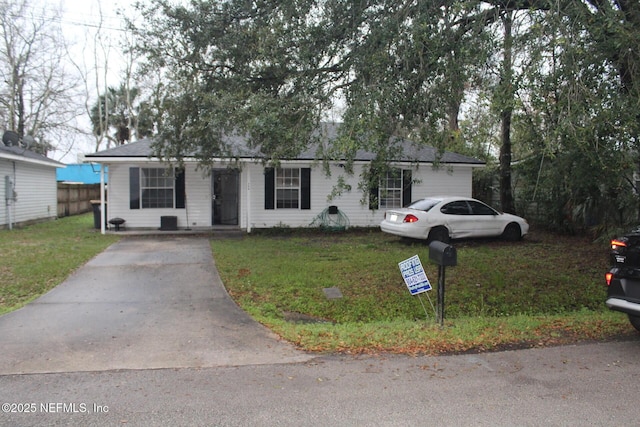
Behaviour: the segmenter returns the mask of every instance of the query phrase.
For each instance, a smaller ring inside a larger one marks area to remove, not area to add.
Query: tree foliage
[[[137,98],[140,91],[136,88],[127,88],[124,84],[117,88],[109,87],[106,94],[101,95],[91,110],[91,119],[94,135],[102,136],[115,145],[120,145],[130,142],[134,137],[138,139],[153,135],[154,125],[153,113],[146,102],[138,102]]]
[[[155,102],[158,109],[158,154],[178,158],[194,151],[204,163],[227,153],[224,135],[243,134],[272,161],[293,157],[312,142],[319,122],[337,117],[343,123],[338,141],[318,156],[351,160],[358,149],[370,150],[378,156],[364,176],[365,186],[394,159],[396,137],[477,156],[498,165],[504,209],[539,207],[546,223],[565,227],[611,219],[635,201],[633,174],[639,162],[638,134],[640,10],[633,0],[444,0],[433,2],[414,0],[293,0],[286,2],[267,0],[192,1],[187,5],[176,5],[166,0],[154,0],[136,6],[143,19],[128,23],[138,36],[140,52],[146,56],[145,70],[163,73],[161,95]]]
[[[559,13],[546,13],[531,29],[530,62],[523,84],[517,134],[521,150],[528,156],[518,167],[522,177],[522,198],[536,205],[545,223],[560,229],[576,231],[595,224],[619,226],[637,221],[637,201],[634,174],[637,170],[638,135],[637,48],[635,58],[630,53],[628,40],[639,35],[629,32],[625,3],[594,2],[590,4],[579,2],[567,2],[560,5]]]

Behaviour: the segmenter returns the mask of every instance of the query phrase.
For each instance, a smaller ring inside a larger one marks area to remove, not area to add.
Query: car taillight
[[[605,274],[605,278],[607,286],[610,286],[612,280],[614,276],[614,274],[610,272],[608,272]]]
[[[627,245],[625,242],[618,240],[615,239],[611,241],[611,249],[614,250],[615,250],[621,247],[626,247]]]
[[[418,221],[418,219],[415,215],[411,214],[407,214],[409,215],[406,215],[403,221],[403,222],[408,223],[413,223]]]

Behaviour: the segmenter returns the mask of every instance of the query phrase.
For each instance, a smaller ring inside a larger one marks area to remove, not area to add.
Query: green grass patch
[[[70,217],[11,230],[0,230],[0,303],[0,314],[13,310],[20,307],[59,284],[76,269],[113,243],[118,240],[118,236],[102,235],[93,228],[93,215],[89,214]]]
[[[476,317],[447,320],[443,329],[432,322],[409,321],[405,320],[334,324],[317,324],[294,323],[267,317],[257,318],[285,339],[308,351],[325,352],[339,352],[356,354],[373,353],[428,354],[432,355],[541,347],[588,341],[603,341],[637,336],[624,315],[612,312],[581,312],[573,314],[548,316]]]
[[[463,241],[453,243],[458,252],[458,265],[446,270],[446,326],[442,328],[435,324],[435,315],[424,293],[421,298],[427,309],[426,314],[418,298],[409,294],[398,269],[398,262],[418,254],[432,284],[436,288],[438,267],[429,262],[428,247],[420,242],[407,242],[374,230],[342,233],[291,232],[284,235],[249,235],[240,240],[218,240],[211,243],[218,269],[228,291],[245,310],[284,338],[308,350],[357,352],[372,351],[441,353],[550,344],[581,340],[605,339],[634,333],[623,314],[609,312],[604,303],[606,292],[603,276],[608,264],[606,247],[578,237],[560,237],[544,233],[533,234],[520,242],[505,242],[498,240]],[[343,295],[342,299],[328,299],[322,289],[337,286]],[[435,290],[428,294],[434,305],[437,298]]]

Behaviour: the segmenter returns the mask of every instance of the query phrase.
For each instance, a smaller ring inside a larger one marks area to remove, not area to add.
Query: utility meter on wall
[[[8,201],[10,200],[15,201],[17,200],[17,194],[15,191],[15,185],[14,181],[12,177],[6,174],[5,179],[5,200]]]

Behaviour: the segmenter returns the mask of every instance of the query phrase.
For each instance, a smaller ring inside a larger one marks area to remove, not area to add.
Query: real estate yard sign
[[[431,290],[432,288],[424,270],[418,255],[412,257],[399,263],[398,265],[404,280],[411,294],[414,295]]]

